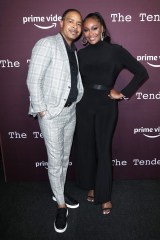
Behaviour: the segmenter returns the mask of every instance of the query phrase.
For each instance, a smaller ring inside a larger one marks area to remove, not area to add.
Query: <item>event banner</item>
[[[0,43],[0,82],[1,86],[0,137],[2,157],[5,177],[5,181],[36,180],[45,180],[48,178],[47,173],[47,155],[42,134],[39,128],[37,119],[28,115],[29,105],[29,94],[26,83],[29,63],[33,46],[39,39],[59,33],[60,28],[59,24],[63,13],[66,9],[75,8],[79,10],[84,18],[89,12],[100,12],[103,16],[110,33],[112,42],[120,45],[127,49],[136,59],[144,65],[148,72],[149,78],[135,93],[129,100],[119,101],[119,114],[118,121],[113,140],[113,157],[112,162],[114,179],[148,179],[160,177],[160,81],[159,77],[160,71],[160,0],[111,0],[90,0],[86,1],[72,0],[68,1],[60,0],[41,0],[37,1],[29,0],[1,0],[0,5],[0,30],[1,34]],[[122,89],[132,78],[132,74],[124,69],[120,74],[114,87],[118,90]],[[76,156],[73,143],[69,164],[68,173],[68,179],[75,179],[74,167]],[[82,42],[82,38],[76,42],[77,49],[83,48]]]

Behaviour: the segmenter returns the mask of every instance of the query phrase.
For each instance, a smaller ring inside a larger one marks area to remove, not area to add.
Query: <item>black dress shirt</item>
[[[66,104],[76,101],[78,93],[77,82],[78,69],[77,62],[75,54],[76,48],[73,42],[70,47],[62,35],[63,41],[64,39],[64,44],[65,44],[69,60],[71,76],[71,87],[70,91]]]

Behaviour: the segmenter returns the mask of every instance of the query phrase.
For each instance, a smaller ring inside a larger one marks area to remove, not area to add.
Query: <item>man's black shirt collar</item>
[[[72,51],[76,51],[77,50],[75,45],[73,41],[71,44],[71,46],[69,46],[67,42],[61,33],[60,33],[63,39],[65,45],[67,49],[68,50]]]

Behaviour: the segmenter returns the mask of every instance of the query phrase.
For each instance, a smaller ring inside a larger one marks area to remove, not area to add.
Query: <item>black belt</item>
[[[71,106],[73,102],[68,102],[70,103],[67,103],[63,106],[66,107],[70,107]]]
[[[105,85],[93,84],[84,84],[84,86],[90,88],[98,90],[110,90],[110,88]]]

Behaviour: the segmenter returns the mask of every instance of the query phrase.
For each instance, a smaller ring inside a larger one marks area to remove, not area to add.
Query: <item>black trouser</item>
[[[84,97],[81,101],[77,106],[77,123],[75,135],[76,153],[76,181],[79,186],[85,189],[89,190],[94,189],[95,193],[95,203],[103,203],[111,200],[112,182],[112,141],[114,130],[116,125],[118,112],[117,109],[117,101],[112,100],[108,97],[106,92],[101,90],[85,89]]]

